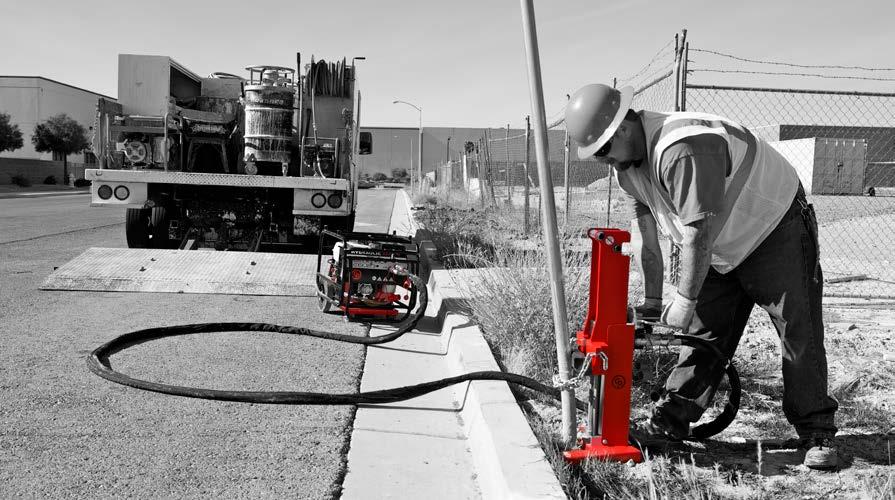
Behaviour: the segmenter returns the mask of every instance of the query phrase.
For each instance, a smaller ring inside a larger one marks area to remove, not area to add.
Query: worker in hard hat
[[[755,304],[768,311],[782,344],[784,392],[782,409],[806,448],[805,465],[819,469],[836,468],[838,460],[834,444],[836,401],[828,395],[827,360],[823,341],[822,284],[816,218],[793,167],[778,152],[741,125],[719,116],[688,112],[663,113],[631,110],[633,89],[593,84],[579,89],[566,105],[565,122],[569,135],[579,143],[579,158],[597,157],[612,166],[619,186],[633,199],[635,218],[632,224],[635,259],[643,275],[645,299],[638,311],[712,343],[731,359]],[[684,347],[666,383],[667,394],[660,400],[643,430],[650,434],[678,440],[689,435],[689,424],[698,420],[711,401],[724,373],[721,361],[707,349]],[[680,280],[675,294],[663,303],[663,261],[659,243],[659,230],[681,248]]]

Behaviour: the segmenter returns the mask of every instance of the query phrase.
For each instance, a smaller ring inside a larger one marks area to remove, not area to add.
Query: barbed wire
[[[859,66],[825,65],[805,65],[792,63],[788,63],[776,61],[770,61],[751,59],[715,51],[705,49],[691,48],[690,51],[695,52],[699,52],[712,54],[737,60],[746,62],[773,65],[787,66],[792,67],[815,69],[845,69],[869,71],[895,71],[895,68],[875,68]]]
[[[560,124],[563,120],[557,120],[558,116],[559,118],[561,114],[563,114],[566,109],[566,105],[563,105],[559,110],[548,117],[545,121],[548,125],[548,126],[555,121]]]
[[[495,142],[506,141],[515,139],[523,137],[527,134],[519,134],[517,135],[506,137],[500,137],[496,138],[488,139],[489,142]]]
[[[671,62],[662,67],[658,68],[653,72],[647,75],[640,80],[632,86],[635,90],[647,86],[646,84],[654,82],[656,80],[660,80],[666,77],[668,73],[672,71],[674,66],[674,62]],[[659,74],[662,74],[662,77],[658,77]]]
[[[633,80],[648,70],[659,58],[664,52],[671,44],[675,39],[670,39],[666,45],[659,49],[659,50],[647,64],[643,68],[633,75],[623,78],[618,79],[618,83],[623,83],[628,82]]]
[[[828,75],[817,73],[780,72],[753,71],[751,70],[725,70],[702,68],[689,68],[688,73],[702,72],[705,73],[730,73],[745,74],[768,75],[793,76],[797,76],[814,77],[828,79],[842,79],[851,80],[874,81],[895,81],[895,78],[884,78],[870,77],[852,76]]]

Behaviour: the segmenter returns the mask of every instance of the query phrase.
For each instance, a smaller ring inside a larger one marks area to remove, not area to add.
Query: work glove
[[[647,321],[654,322],[659,320],[662,312],[662,298],[645,298],[642,304],[628,309],[628,322],[639,324],[643,321]]]
[[[696,299],[690,299],[680,294],[680,292],[676,292],[675,296],[672,302],[665,307],[661,315],[661,322],[673,327],[681,328],[683,333],[687,335],[696,307]]]

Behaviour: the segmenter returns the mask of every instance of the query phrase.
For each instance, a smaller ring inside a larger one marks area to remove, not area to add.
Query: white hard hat
[[[566,128],[570,136],[579,143],[578,154],[580,159],[588,158],[601,149],[611,138],[626,115],[633,99],[633,88],[629,86],[617,89],[601,84],[591,84],[583,87],[574,93],[566,107],[565,114]]]

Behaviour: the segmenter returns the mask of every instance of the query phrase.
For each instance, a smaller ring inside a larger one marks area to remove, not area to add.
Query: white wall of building
[[[9,114],[11,123],[18,125],[23,137],[23,147],[15,151],[0,153],[0,157],[53,160],[53,153],[39,153],[34,150],[31,139],[35,126],[60,113],[64,113],[76,120],[87,130],[88,140],[91,136],[91,128],[94,124],[97,99],[102,95],[39,77],[26,77],[0,76],[0,112]],[[79,163],[84,162],[84,153],[68,155],[68,162]]]

